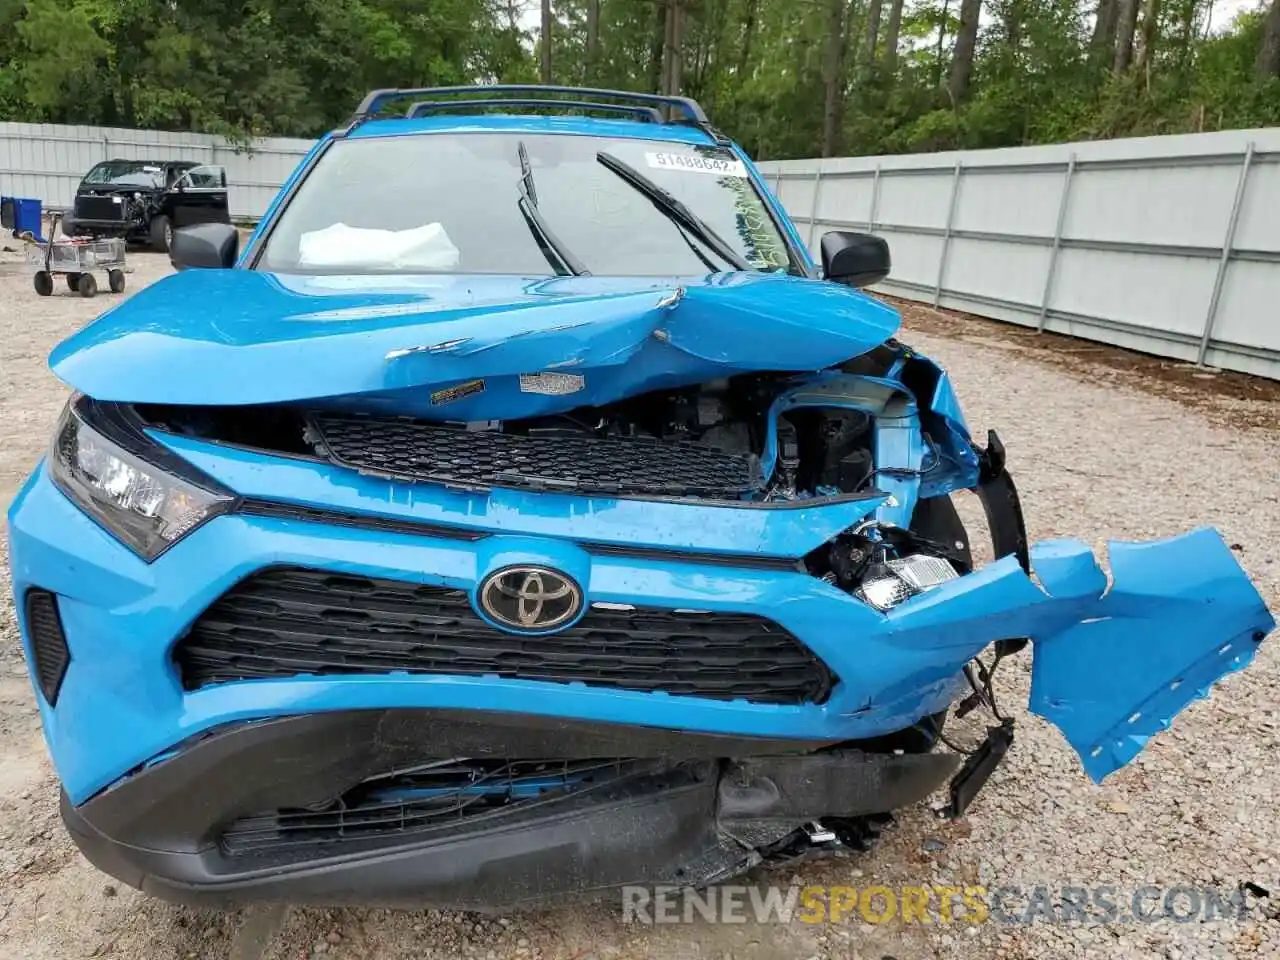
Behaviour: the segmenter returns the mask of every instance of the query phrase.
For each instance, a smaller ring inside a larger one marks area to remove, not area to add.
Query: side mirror
[[[826,280],[860,288],[879,282],[889,275],[891,268],[891,260],[888,244],[884,239],[870,234],[851,232],[830,232],[823,235],[820,246],[821,260]]]
[[[231,268],[237,260],[240,234],[234,225],[221,223],[204,223],[174,230],[170,250],[170,261],[178,270],[190,268]]]

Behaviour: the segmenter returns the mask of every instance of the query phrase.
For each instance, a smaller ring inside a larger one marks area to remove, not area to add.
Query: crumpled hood
[[[721,274],[698,279],[468,276],[290,276],[239,270],[185,270],[143,290],[58,346],[49,359],[53,371],[70,386],[101,400],[187,404],[258,404],[341,399],[444,419],[479,419],[524,416],[621,399],[636,393],[750,371],[813,371],[861,354],[892,337],[898,326],[897,312],[861,293],[835,284],[779,275]],[[569,376],[529,378],[542,372]]]

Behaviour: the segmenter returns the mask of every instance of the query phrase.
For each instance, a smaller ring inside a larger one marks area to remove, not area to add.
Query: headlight
[[[134,431],[118,417],[103,421],[101,430],[91,425],[84,413],[97,407],[85,398],[73,398],[62,414],[49,457],[52,477],[60,489],[95,521],[149,562],[206,520],[230,508],[236,498],[165,449],[150,442],[140,430]],[[144,459],[138,452],[155,455]],[[122,442],[107,438],[109,432]]]
[[[957,577],[957,571],[948,561],[940,557],[923,554],[917,554],[872,564],[854,594],[883,613],[909,598]]]

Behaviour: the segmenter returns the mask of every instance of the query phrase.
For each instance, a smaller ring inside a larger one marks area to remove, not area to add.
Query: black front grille
[[[476,614],[464,590],[294,568],[276,568],[263,571],[232,588],[203,613],[174,651],[185,689],[245,679],[342,674],[376,674],[398,671],[420,674],[485,675],[563,683],[576,682],[633,690],[787,704],[822,701],[833,681],[825,665],[781,625],[754,615],[592,607],[575,626],[550,636],[518,636],[491,627]]]
[[[34,660],[34,666],[38,684],[47,702],[52,706],[56,705],[62,683],[71,659],[54,594],[32,587],[25,595],[25,625]]]
[[[553,760],[455,759],[438,761],[410,770],[368,780],[333,801],[314,809],[282,809],[240,818],[226,826],[219,841],[223,851],[232,856],[353,841],[394,837],[451,827],[483,817],[505,817],[534,805],[615,780],[631,771],[632,761],[619,759]]]
[[[127,214],[127,200],[123,197],[82,195],[75,198],[73,212],[75,218],[87,220],[107,220],[124,222]]]
[[[311,417],[309,433],[319,454],[335,463],[367,473],[405,481],[421,481],[479,490],[500,487],[613,495],[739,499],[762,488],[759,459],[751,454],[726,453],[705,445],[656,439],[565,435],[530,435],[480,431],[410,420],[322,414]]]

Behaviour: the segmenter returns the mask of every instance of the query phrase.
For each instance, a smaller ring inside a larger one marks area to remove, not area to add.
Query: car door
[[[228,193],[225,168],[215,165],[200,165],[183,172],[175,181],[169,192],[167,206],[174,227],[178,228],[198,223],[215,222],[229,223]]]

